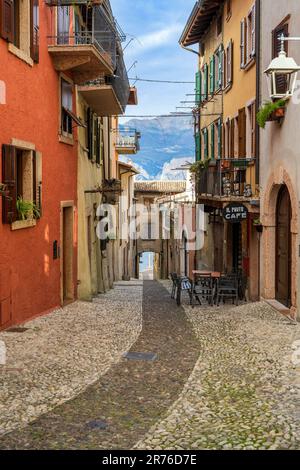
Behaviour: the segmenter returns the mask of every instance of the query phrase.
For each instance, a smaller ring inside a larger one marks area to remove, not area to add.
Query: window
[[[218,36],[222,33],[223,25],[223,17],[221,14],[217,19],[217,36]]]
[[[204,159],[208,159],[209,155],[208,142],[208,130],[209,129],[205,128],[202,130],[203,146],[203,155]]]
[[[200,71],[199,70],[196,74],[196,97],[195,101],[198,106],[201,104],[202,100],[202,72]]]
[[[208,66],[209,65],[205,64],[203,70],[203,97],[204,101],[207,101],[208,99]]]
[[[254,101],[252,104],[248,106],[247,111],[247,156],[249,156],[253,158],[256,156],[256,104]]]
[[[282,35],[287,36],[289,35],[289,28],[287,20],[285,20],[278,26],[274,29],[272,33],[273,41],[273,47],[272,54],[273,58],[277,57],[279,53],[281,50],[281,43],[280,38]],[[276,87],[279,93],[284,93],[286,90],[287,83],[286,82],[287,79],[285,75],[281,75],[283,76],[277,76],[276,79]],[[285,51],[288,56],[288,41],[284,42]]]
[[[88,158],[95,163],[100,164],[102,160],[103,147],[103,129],[101,125],[100,120],[96,114],[92,112],[93,111],[88,107],[86,114],[87,118],[86,119],[87,124],[86,129],[87,142],[88,154]]]
[[[232,15],[232,0],[227,0],[226,3],[226,18],[228,22]]]
[[[0,33],[1,37],[5,39],[23,52],[35,62],[39,62],[39,0],[22,1],[20,0],[0,0],[0,10],[1,14]]]
[[[67,135],[72,136],[73,132],[73,122],[72,118],[73,102],[73,85],[67,81],[61,78],[61,95],[62,117],[62,133]]]
[[[224,65],[223,60],[223,47],[221,44],[215,54],[215,90],[222,88],[223,82],[223,69]]]
[[[243,108],[239,110],[238,119],[238,155],[241,159],[246,157],[246,112],[245,108]]]
[[[4,224],[9,224],[21,218],[17,212],[17,202],[18,198],[22,198],[25,202],[33,202],[41,212],[41,198],[42,178],[41,155],[39,152],[17,148],[10,145],[2,145],[2,178],[5,185],[6,183],[9,193],[9,197],[3,199],[2,218]]]
[[[230,87],[233,81],[233,44],[232,39],[227,46],[226,50],[225,65],[225,88]]]
[[[255,13],[255,4],[248,14],[247,18],[243,18],[241,22],[241,32],[240,47],[241,51],[240,64],[241,68],[243,69],[254,59],[256,51],[256,35],[255,20],[256,22]]]

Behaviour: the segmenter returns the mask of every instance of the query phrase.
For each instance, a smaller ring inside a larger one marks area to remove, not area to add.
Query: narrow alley
[[[97,297],[92,303],[78,302],[62,310],[26,323],[23,333],[1,332],[0,337],[15,354],[0,373],[1,395],[0,449],[175,449],[179,450],[206,449],[299,449],[300,404],[299,359],[296,348],[300,340],[300,327],[278,313],[265,303],[244,304],[237,307],[227,304],[220,307],[202,306],[190,307],[188,297],[184,297],[182,306],[178,307],[170,295],[172,284],[168,281],[133,281],[117,283],[113,291]],[[55,329],[51,326],[54,321],[59,326]],[[23,393],[29,385],[31,393]],[[68,337],[61,332],[72,332]],[[49,359],[44,363],[37,358]]]

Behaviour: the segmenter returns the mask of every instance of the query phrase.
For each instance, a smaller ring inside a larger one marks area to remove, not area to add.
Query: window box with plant
[[[265,129],[266,122],[271,121],[280,121],[284,118],[285,114],[286,104],[286,99],[280,99],[276,101],[266,101],[262,106],[257,114],[257,123],[261,128]]]

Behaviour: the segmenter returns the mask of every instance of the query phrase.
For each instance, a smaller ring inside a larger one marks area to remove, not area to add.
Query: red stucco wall
[[[73,201],[76,208],[77,157],[76,134],[74,146],[60,143],[58,138],[59,126],[59,77],[53,66],[47,48],[50,8],[40,1],[40,62],[31,67],[8,51],[7,43],[0,37],[0,79],[6,83],[6,104],[0,104],[0,145],[11,143],[12,138],[34,143],[37,151],[42,152],[42,168],[43,178],[42,185],[43,215],[34,228],[11,231],[10,225],[3,225],[0,219],[0,301],[10,293],[12,319],[11,324],[15,324],[60,305],[60,259],[53,261],[53,241],[61,239],[60,228],[60,201]],[[74,248],[73,271],[74,292],[76,297],[77,272],[76,245],[76,222],[74,228]],[[0,196],[0,213],[2,216],[2,200]]]

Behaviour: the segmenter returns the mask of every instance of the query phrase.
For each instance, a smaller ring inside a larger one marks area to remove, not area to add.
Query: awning
[[[224,2],[224,0],[198,0],[196,3],[188,20],[184,30],[180,38],[179,43],[185,47],[190,46],[194,44],[199,43],[208,29],[211,23],[213,18],[218,12],[221,6]]]

